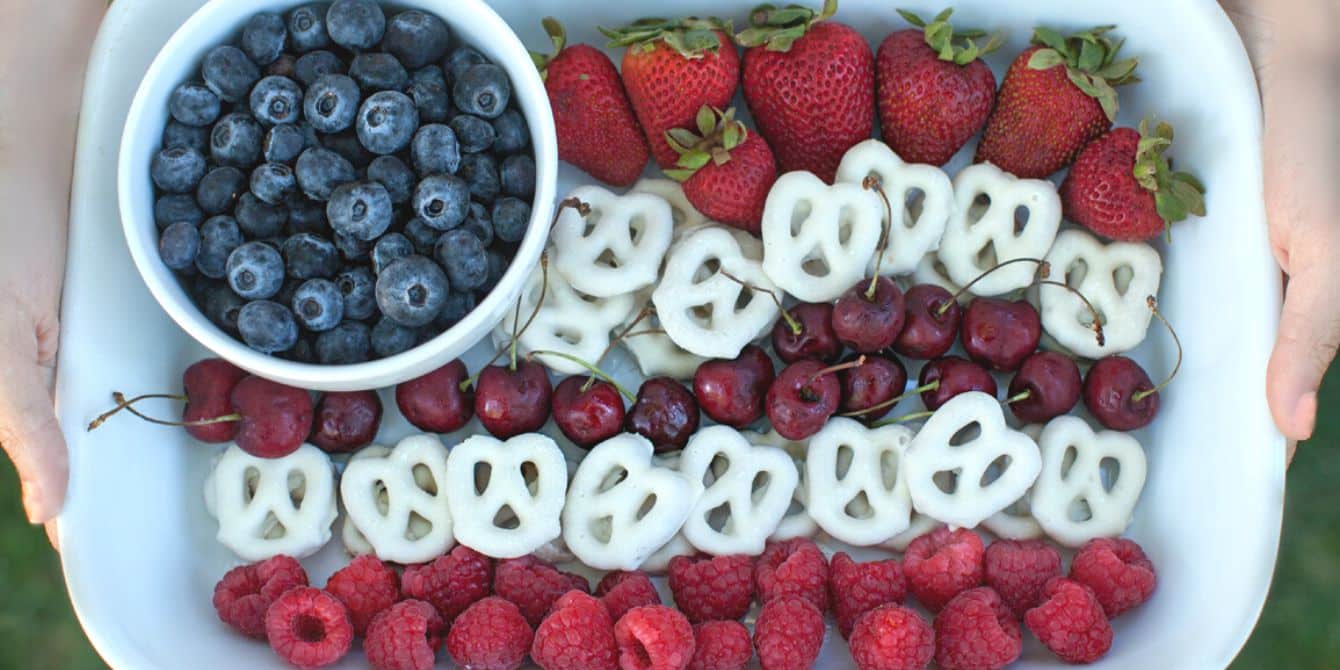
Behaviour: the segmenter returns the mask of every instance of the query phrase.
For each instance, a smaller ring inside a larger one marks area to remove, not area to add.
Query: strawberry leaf
[[[1171,179],[1178,181],[1185,182],[1193,188],[1202,193],[1206,192],[1203,184],[1198,178],[1191,174],[1186,172],[1177,172],[1172,175]]]
[[[712,134],[716,127],[716,123],[717,113],[708,105],[703,105],[697,112],[695,123],[700,136],[704,138]]]
[[[1086,72],[1092,72],[1096,70],[1100,67],[1105,54],[1103,49],[1098,43],[1091,41],[1083,41],[1077,61],[1076,67]]]
[[[690,130],[682,128],[674,128],[667,131],[667,142],[673,146],[677,144],[684,148],[690,147],[698,143],[702,138],[692,133]],[[678,152],[683,154],[683,151]]]
[[[1049,47],[1055,50],[1063,56],[1068,55],[1068,47],[1066,39],[1058,32],[1052,29],[1044,27],[1035,27],[1032,41],[1039,44]],[[1033,68],[1036,69],[1044,69],[1042,68]]]
[[[1204,197],[1202,193],[1186,182],[1177,180],[1171,180],[1170,185],[1171,191],[1174,196],[1186,209],[1191,214],[1201,216],[1205,216],[1205,206]]]
[[[1045,48],[1037,51],[1031,56],[1028,63],[1028,68],[1036,70],[1045,70],[1065,63],[1064,58],[1059,52],[1051,48]]]
[[[678,182],[683,183],[693,176],[696,172],[696,170],[677,169],[667,169],[663,171],[666,176]]]
[[[675,166],[691,170],[696,170],[704,166],[713,158],[709,152],[700,150],[692,150],[681,155]]]
[[[731,123],[725,127],[722,136],[722,145],[725,149],[730,150],[736,148],[743,141],[742,125],[737,123]]]
[[[926,28],[926,24],[921,18],[911,11],[899,8],[895,10],[904,20],[915,27]]]
[[[1156,209],[1162,219],[1169,223],[1184,220],[1187,216],[1187,208],[1178,198],[1168,191],[1157,191],[1155,194]]]

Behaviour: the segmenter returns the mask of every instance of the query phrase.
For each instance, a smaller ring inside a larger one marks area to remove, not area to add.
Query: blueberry
[[[253,89],[249,98],[251,112],[255,118],[265,125],[270,126],[278,124],[293,123],[299,120],[302,113],[304,95],[300,86],[294,81],[285,77],[272,75],[261,79]]]
[[[412,81],[408,90],[419,112],[421,122],[428,123],[445,122],[455,114],[444,74],[440,66],[430,65],[414,71],[411,77]]]
[[[313,200],[327,201],[335,187],[341,184],[356,179],[356,173],[353,166],[348,160],[331,150],[319,147],[312,147],[303,151],[296,161],[295,173],[299,186],[306,195]]]
[[[282,76],[290,79],[297,80],[296,71],[296,67],[297,57],[289,53],[281,53],[276,60],[271,63],[266,67],[265,72],[266,76]]]
[[[272,297],[280,288],[284,279],[284,265],[280,253],[270,246],[262,242],[253,241],[244,243],[232,251],[226,263],[226,273],[228,284],[239,296],[251,300],[260,300]]]
[[[376,154],[391,154],[405,149],[410,143],[419,127],[418,112],[411,98],[397,91],[382,91],[369,96],[359,109],[356,126],[358,138],[364,147]]]
[[[371,316],[376,312],[377,306],[375,291],[376,279],[371,270],[366,267],[360,266],[347,269],[336,275],[335,282],[344,298],[344,314],[347,319],[365,319]]]
[[[196,202],[193,196],[189,194],[175,194],[163,196],[157,199],[154,206],[154,216],[156,224],[160,229],[177,222],[187,222],[197,227],[204,219],[204,214]]]
[[[493,205],[491,213],[495,236],[500,240],[506,242],[518,242],[524,237],[531,213],[530,205],[524,201],[514,197],[506,196],[497,200]]]
[[[248,303],[239,310],[237,318],[237,326],[243,340],[252,349],[269,354],[287,350],[294,346],[298,338],[298,330],[293,315],[287,307],[268,300],[257,300]]]
[[[296,8],[289,13],[286,22],[291,44],[294,50],[299,53],[305,53],[329,46],[330,40],[325,24],[325,11],[320,5],[310,4]]]
[[[386,18],[379,4],[373,0],[337,0],[331,6],[326,15],[326,26],[331,38],[336,44],[355,51],[371,48],[382,40],[386,27]]]
[[[206,163],[204,157],[197,151],[188,147],[174,147],[159,151],[151,160],[150,169],[151,178],[155,185],[164,192],[178,194],[191,192],[195,190],[206,172]]]
[[[453,83],[453,102],[461,112],[475,115],[490,119],[498,117],[507,107],[511,93],[511,86],[505,71],[501,67],[491,64],[478,64],[468,68]]]
[[[495,132],[494,151],[501,154],[512,154],[520,151],[529,145],[529,133],[527,124],[522,114],[515,109],[508,109],[491,121]]]
[[[412,242],[406,237],[399,233],[388,233],[380,238],[375,244],[370,254],[374,273],[379,273],[394,260],[414,254],[415,248]]]
[[[208,171],[201,180],[196,190],[196,200],[206,215],[213,215],[231,212],[240,195],[248,189],[249,181],[245,173],[233,167],[223,166]]]
[[[280,249],[284,258],[288,276],[297,279],[326,278],[334,276],[340,267],[340,260],[337,248],[330,240],[313,233],[297,233],[287,238]]]
[[[466,220],[460,228],[470,231],[485,246],[491,245],[494,238],[493,226],[489,209],[480,203],[472,202]]]
[[[326,75],[346,73],[346,65],[340,58],[330,51],[320,50],[305,54],[297,59],[294,68],[294,77],[305,86],[310,87],[321,77]]]
[[[273,127],[268,130],[262,143],[262,157],[266,162],[275,163],[292,163],[306,146],[306,136],[302,129],[296,125],[290,124],[281,124]]]
[[[259,65],[267,65],[275,61],[283,50],[287,34],[284,20],[275,13],[259,13],[252,16],[244,28],[241,39],[241,49],[254,62]]]
[[[459,114],[450,121],[450,126],[454,132],[460,145],[460,151],[464,153],[476,153],[489,149],[495,141],[495,131],[490,122],[479,117],[467,114]]]
[[[451,285],[458,291],[471,291],[483,285],[488,277],[488,265],[485,247],[475,235],[463,229],[458,228],[444,233],[439,239],[435,248],[435,258],[445,271]]]
[[[201,310],[208,319],[221,329],[234,334],[238,332],[237,322],[239,313],[246,301],[234,293],[224,282],[210,282],[202,292],[199,301]]]
[[[415,189],[413,204],[415,214],[431,227],[440,230],[447,230],[462,224],[468,212],[470,190],[466,181],[451,175],[432,175],[422,180]]]
[[[394,261],[383,269],[377,277],[376,288],[377,303],[384,315],[407,327],[416,328],[431,322],[441,310],[450,290],[448,278],[441,268],[432,260],[424,256],[412,255]]]
[[[296,178],[291,167],[281,163],[264,163],[256,168],[251,174],[250,183],[251,192],[261,201],[273,205],[282,204],[296,189]]]
[[[491,203],[496,199],[500,191],[500,184],[497,164],[492,155],[485,153],[463,155],[459,169],[458,176],[468,184],[471,196],[475,199],[487,203]]]
[[[436,242],[442,231],[434,229],[421,218],[415,217],[405,224],[403,233],[412,243],[416,252],[421,255],[432,255]]]
[[[459,79],[467,69],[475,65],[489,63],[488,59],[472,47],[462,46],[452,51],[443,64],[444,69],[452,81]]]
[[[354,130],[350,129],[339,133],[320,135],[320,141],[322,146],[338,153],[352,164],[356,169],[361,170],[369,165],[376,156],[365,148],[359,140]]]
[[[392,203],[385,187],[374,181],[357,181],[343,184],[334,189],[328,202],[326,212],[331,226],[337,234],[347,235],[367,242],[380,236],[392,223]]]
[[[367,177],[382,184],[387,190],[393,204],[401,204],[408,202],[412,194],[416,179],[414,172],[407,167],[399,158],[387,155],[378,157],[371,162],[367,170]]]
[[[171,269],[180,271],[193,267],[200,247],[200,236],[197,227],[190,222],[182,221],[170,225],[161,232],[159,240],[159,254],[165,265]]]
[[[488,249],[488,277],[485,283],[478,291],[478,295],[483,296],[491,292],[504,275],[510,263],[509,257],[499,250],[495,248]]]
[[[173,91],[169,99],[169,112],[173,119],[188,126],[208,126],[215,122],[220,115],[221,105],[219,97],[204,84],[189,82],[180,85]]]
[[[227,261],[231,253],[244,242],[239,228],[234,218],[226,216],[215,216],[205,221],[200,227],[200,244],[196,259],[196,268],[204,276],[216,279],[225,278]]]
[[[435,174],[455,174],[459,167],[461,157],[459,144],[454,131],[449,126],[440,124],[429,124],[421,127],[414,136],[411,148],[411,161],[416,171],[423,177]]]
[[[536,176],[536,168],[533,160],[529,155],[519,154],[509,156],[503,160],[500,170],[500,177],[501,187],[504,194],[528,200],[534,195]]]
[[[388,318],[383,317],[372,327],[370,335],[370,342],[372,350],[378,357],[390,357],[413,348],[417,343],[418,339],[417,332],[413,329],[405,327]]]
[[[235,112],[222,117],[214,126],[210,135],[210,153],[215,163],[242,168],[249,168],[255,165],[260,158],[263,133],[261,125],[249,115]]]
[[[474,293],[464,292],[453,292],[446,301],[441,311],[434,321],[435,326],[444,330],[456,324],[476,307],[476,299]]]
[[[260,71],[256,64],[249,59],[243,51],[231,45],[223,45],[214,48],[206,55],[201,68],[202,76],[209,89],[225,102],[235,103],[244,100],[260,77]]]
[[[324,203],[311,200],[300,193],[296,193],[286,201],[288,212],[288,219],[285,229],[286,234],[291,235],[302,233],[310,233],[327,235],[331,232],[325,216],[325,210]]]
[[[271,205],[262,201],[250,192],[241,195],[234,210],[234,217],[242,231],[249,237],[253,239],[259,239],[275,237],[281,233],[287,221],[287,210],[281,205]]]
[[[352,263],[366,261],[369,257],[372,243],[350,235],[334,233],[334,242],[344,260]]]
[[[352,78],[342,74],[324,74],[312,83],[306,92],[304,103],[304,114],[306,119],[317,131],[325,133],[337,133],[351,126],[357,113],[360,99],[360,94],[357,84]]]
[[[409,85],[409,75],[404,66],[391,54],[375,52],[369,52],[356,55],[350,65],[348,74],[356,81],[365,92],[372,92],[386,90],[403,90]]]
[[[314,278],[303,282],[296,290],[291,299],[291,306],[299,325],[312,332],[331,330],[343,320],[344,306],[343,296],[335,283],[326,279]]]
[[[332,329],[318,334],[315,343],[315,350],[317,362],[328,365],[341,364],[354,364],[367,361],[369,357],[370,341],[369,329],[365,324],[354,321],[346,321]]]
[[[203,155],[209,152],[209,142],[210,128],[189,126],[170,119],[165,126],[162,138],[162,148],[185,147],[192,148]]]
[[[292,347],[278,355],[288,360],[300,363],[305,363],[309,364],[316,363],[315,345],[311,340],[300,336]]]

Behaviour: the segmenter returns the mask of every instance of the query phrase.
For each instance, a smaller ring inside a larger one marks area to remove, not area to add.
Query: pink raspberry
[[[227,572],[216,585],[213,596],[213,604],[220,619],[240,632],[253,638],[262,639],[266,638],[265,617],[266,611],[277,598],[289,589],[308,585],[308,578],[302,566],[292,557],[279,555],[262,562],[237,567]]]
[[[968,529],[951,530],[942,527],[920,537],[910,543],[904,555],[903,568],[911,593],[930,611],[937,612],[951,599],[959,593],[982,584],[984,578],[983,563],[984,547],[980,538]]]
[[[695,652],[686,670],[744,670],[753,656],[753,651],[749,631],[739,621],[711,621],[694,625]]]
[[[314,587],[301,586],[288,590],[276,600],[267,611],[265,619],[267,638],[273,650],[288,663],[302,670],[308,670],[334,664],[349,651],[354,637],[353,627],[346,607],[337,597]]]
[[[520,667],[530,648],[533,637],[532,629],[516,605],[500,597],[492,596],[475,602],[462,612],[451,626],[447,639],[447,649],[458,666],[472,670],[514,670]]]
[[[1008,607],[996,592],[987,586],[965,590],[950,600],[935,618],[936,662],[942,670],[995,670],[1006,666],[1018,659],[1022,651],[1022,636],[1019,624]]]
[[[1106,654],[1112,645],[1113,631],[1101,605],[1091,589],[1081,583],[1062,577],[1057,577],[1048,581],[1044,588],[1044,601],[1026,613],[1025,622],[1034,635],[1052,652],[1067,663],[1078,664],[1094,662]]]
[[[906,582],[901,568],[896,560],[890,559],[858,563],[844,552],[838,552],[831,560],[829,574],[829,595],[841,635],[845,638],[849,637],[857,619],[866,612],[879,606],[892,603],[900,604],[906,596]]]
[[[935,636],[931,626],[917,612],[893,603],[879,606],[860,615],[856,620],[849,639],[850,649],[858,670],[924,670],[935,653]]]
[[[694,623],[715,620],[737,620],[747,613],[753,602],[754,565],[749,557],[744,555],[712,556],[701,554],[695,556],[675,556],[668,565],[668,581],[676,606]]]
[[[444,621],[449,624],[470,605],[490,594],[494,569],[491,559],[463,545],[459,545],[450,552],[429,563],[407,566],[401,579],[401,589],[404,597],[426,601],[435,607]]]
[[[652,605],[632,609],[619,619],[614,630],[619,652],[619,663],[622,670],[685,670],[693,656],[695,644],[692,627],[686,618],[677,610],[660,605]]]
[[[984,557],[984,571],[986,584],[995,589],[1017,618],[1022,618],[1025,612],[1038,604],[1041,600],[1043,587],[1050,578],[1061,575],[1061,558],[1058,551],[1039,540],[1016,541],[1012,540],[998,540],[987,546]]]
[[[333,574],[327,582],[325,590],[340,599],[349,610],[356,635],[363,635],[373,617],[398,601],[400,596],[400,589],[396,572],[372,555],[364,555],[355,558],[350,564]]]
[[[536,626],[541,622],[551,606],[559,597],[573,589],[589,593],[589,585],[583,576],[572,573],[560,571],[551,565],[532,556],[525,556],[520,558],[500,561],[496,568],[493,587],[495,594],[516,604],[531,625]]]
[[[363,648],[368,661],[374,670],[430,670],[435,665],[435,653],[447,631],[447,625],[433,605],[419,600],[404,600],[393,605],[374,616],[368,626]]]
[[[606,574],[597,585],[596,594],[608,609],[612,620],[616,621],[631,608],[648,605],[661,604],[660,596],[650,579],[645,573],[638,571],[613,571]]]
[[[1154,566],[1137,543],[1127,539],[1097,538],[1086,543],[1076,554],[1071,564],[1070,578],[1087,586],[1092,590],[1109,618],[1113,618],[1143,603],[1151,597],[1156,587],[1157,581]]]
[[[530,651],[531,658],[542,670],[616,670],[618,666],[618,649],[614,634],[614,623],[606,606],[599,600],[585,593],[573,590],[560,597],[554,604],[551,611],[536,630]]]
[[[823,613],[808,599],[798,595],[784,595],[765,601],[755,622],[754,631],[754,644],[763,670],[808,670],[813,667],[822,646],[825,628]]]
[[[759,600],[764,603],[773,598],[785,595],[799,595],[810,601],[822,614],[828,607],[827,583],[829,570],[827,559],[815,543],[807,538],[797,538],[770,544],[759,558],[755,568],[755,581]]]

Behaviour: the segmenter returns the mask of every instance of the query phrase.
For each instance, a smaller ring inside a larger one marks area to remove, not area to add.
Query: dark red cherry
[[[589,448],[620,432],[626,414],[622,396],[614,385],[602,379],[594,379],[584,375],[571,375],[562,380],[554,390],[552,398],[552,409],[555,422],[564,435],[579,447]]]
[[[200,360],[188,367],[183,374],[183,385],[187,401],[183,414],[183,422],[206,420],[231,414],[235,411],[230,402],[230,394],[234,388],[248,373],[229,362],[218,358]],[[237,422],[229,421],[185,426],[186,431],[197,440],[208,443],[219,443],[232,441],[236,435],[239,427]]]
[[[515,371],[506,365],[489,366],[480,372],[475,393],[475,413],[486,430],[498,439],[506,439],[519,434],[533,432],[543,426],[549,416],[552,388],[546,369],[534,360],[517,359]]]
[[[939,286],[931,284],[916,284],[905,293],[905,324],[893,346],[894,350],[900,354],[913,358],[926,360],[944,355],[952,346],[957,338],[962,315],[961,308],[950,292]]]
[[[779,374],[766,395],[766,413],[775,430],[786,439],[795,440],[806,439],[819,431],[838,408],[841,397],[841,386],[836,373],[826,368],[824,363],[818,360],[806,359],[790,364]]]
[[[644,381],[637,394],[636,399],[625,420],[625,429],[643,436],[652,442],[657,453],[682,449],[700,424],[699,408],[692,393],[680,383],[668,377],[653,377]]]
[[[732,360],[717,359],[708,361],[700,365],[694,375],[693,392],[702,411],[716,422],[739,428],[746,427],[764,414],[764,397],[775,378],[775,373],[772,361],[765,351],[756,345],[747,345],[738,356]]]
[[[878,277],[873,295],[867,294],[872,282],[868,280],[859,281],[838,298],[833,309],[832,328],[839,341],[857,353],[873,353],[889,347],[896,341],[903,327],[905,318],[905,301],[901,290],[889,277]]]
[[[1055,352],[1041,351],[1032,354],[1024,360],[1008,386],[1009,405],[1014,415],[1024,423],[1041,423],[1069,412],[1079,401],[1082,384],[1081,376],[1075,361],[1066,355]]]
[[[926,386],[938,381],[938,387],[922,391],[921,396],[926,408],[933,411],[955,396],[970,391],[981,391],[993,396],[997,395],[997,385],[995,380],[985,368],[975,362],[956,356],[945,356],[929,361],[923,366],[919,378],[919,386]]]
[[[1010,301],[988,297],[977,297],[972,300],[964,311],[960,333],[965,352],[975,361],[991,369],[999,371],[1016,371],[1025,358],[1037,350],[1041,335],[1041,325],[1037,310],[1025,300]]]
[[[464,390],[460,387],[469,375],[465,365],[460,359],[455,359],[445,365],[422,376],[400,383],[395,390],[395,399],[401,414],[413,425],[421,431],[436,433],[449,433],[460,429],[473,417],[475,402],[475,388],[468,384]]]
[[[234,440],[238,446],[249,454],[261,458],[278,458],[289,455],[300,447],[311,433],[313,420],[313,404],[308,391],[285,385],[255,376],[247,376],[237,383],[230,395],[231,406],[239,417],[237,421],[238,429]]]
[[[1111,430],[1128,431],[1146,426],[1154,419],[1159,407],[1159,393],[1145,371],[1133,360],[1124,356],[1114,355],[1097,360],[1089,370],[1084,380],[1083,391],[1085,406],[1100,424]]]
[[[907,371],[897,358],[877,355],[867,355],[861,365],[838,372],[842,398],[840,407],[843,413],[862,411],[888,401],[903,393],[907,383]],[[886,407],[861,414],[857,418],[864,421],[872,421],[885,415],[893,408],[891,404]],[[850,361],[857,359],[853,356],[845,360]]]
[[[314,425],[309,440],[315,445],[328,452],[334,453],[351,452],[369,444],[375,439],[381,424],[383,409],[382,403],[376,391],[357,391],[353,392],[329,392],[322,395],[316,404]]]
[[[772,333],[772,340],[775,352],[782,361],[790,363],[807,358],[815,359],[827,362],[836,358],[842,352],[842,346],[833,330],[832,321],[833,306],[828,303],[801,303],[788,310],[799,332],[797,333],[786,319],[780,319],[775,323]]]

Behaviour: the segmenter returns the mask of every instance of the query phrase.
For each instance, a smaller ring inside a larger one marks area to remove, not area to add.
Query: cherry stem
[[[243,418],[240,414],[234,413],[218,417],[187,422],[163,420],[148,416],[137,410],[133,405],[143,400],[150,399],[166,399],[186,401],[187,397],[174,394],[146,394],[127,399],[125,395],[118,391],[114,391],[112,397],[117,406],[94,419],[87,427],[88,432],[96,429],[112,416],[120,411],[125,410],[147,422],[162,425],[182,427],[198,426],[238,421]]]
[[[724,269],[718,269],[718,272],[729,279],[746,288],[767,294],[771,298],[778,308],[784,320],[787,324],[793,335],[800,335],[803,329],[801,325],[784,307],[781,301],[774,291],[753,285],[735,276]]]
[[[851,369],[861,366],[866,362],[866,356],[861,354],[857,359],[825,368],[815,372],[806,381],[804,385],[807,387],[820,377],[827,374],[835,373],[842,370]]]
[[[1050,263],[1046,260],[1027,257],[1021,257],[1002,262],[978,275],[953,294],[952,301],[956,301],[975,284],[990,274],[1002,268],[1015,263],[1024,262],[1030,262],[1038,264],[1037,275],[1040,279],[1046,279],[1050,273]],[[942,316],[949,308],[951,302],[946,302],[936,312],[937,316]]]
[[[1131,397],[1132,402],[1138,402],[1146,397],[1157,393],[1168,385],[1178,373],[1183,359],[1183,349],[1178,335],[1166,318],[1159,312],[1156,298],[1151,295],[1146,298],[1147,305],[1155,317],[1160,320],[1173,338],[1177,351],[1177,358],[1174,368],[1170,374],[1154,388],[1134,393]]]
[[[648,304],[643,307],[635,318],[620,330],[620,331],[608,344],[594,363],[598,366],[608,354],[612,351],[614,347],[624,339],[630,331],[654,312],[654,308],[652,304]],[[583,392],[589,390],[597,377],[594,371],[580,389]]]
[[[537,356],[552,356],[573,362],[590,371],[593,376],[598,376],[611,384],[614,388],[631,401],[636,401],[635,396],[608,374],[593,364],[571,354],[550,350],[533,350],[526,355],[527,360],[532,360]],[[583,386],[581,390],[586,390],[587,386]]]
[[[628,338],[649,335],[666,335],[666,330],[659,328],[651,328],[631,333],[628,333],[622,336],[625,340]]]
[[[1052,280],[1043,279],[1036,282],[1041,285],[1049,285],[1058,286],[1066,289],[1075,295],[1081,300],[1092,316],[1093,320],[1091,328],[1094,331],[1097,343],[1099,347],[1105,346],[1105,336],[1102,329],[1099,313],[1089,300],[1077,289],[1063,282]]]
[[[933,415],[935,411],[927,410],[908,414],[879,421],[870,424],[871,428],[876,428],[888,425],[897,424],[929,417]]]
[[[907,391],[899,395],[866,408],[845,413],[839,414],[839,416],[850,417],[855,417],[891,407],[897,404],[904,399],[928,391],[933,391],[938,390],[940,383],[938,379],[934,381]]]
[[[862,182],[863,188],[875,191],[883,202],[885,207],[887,216],[884,220],[880,238],[875,253],[875,265],[870,285],[864,293],[866,301],[873,301],[876,295],[882,262],[890,240],[892,220],[892,211],[890,202],[879,178],[873,175],[868,175]]]
[[[1026,389],[1019,393],[1005,399],[1001,404],[1008,405],[1028,399],[1032,394],[1031,389]]]
[[[515,371],[517,362],[517,348],[519,336],[527,330],[534,321],[542,307],[547,294],[548,282],[548,258],[547,253],[542,253],[540,259],[542,278],[541,292],[534,308],[524,325],[518,331],[517,326],[519,319],[521,297],[519,295],[514,314],[511,342],[509,346],[510,364],[510,370]]]

